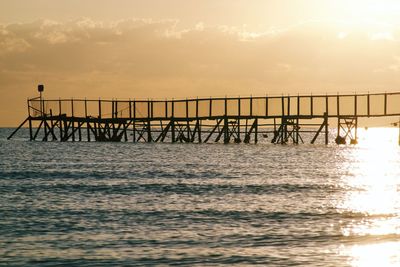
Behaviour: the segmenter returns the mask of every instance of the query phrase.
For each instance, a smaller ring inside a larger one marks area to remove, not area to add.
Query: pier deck
[[[10,140],[18,130],[27,123],[29,128],[29,139],[45,141],[114,141],[137,142],[170,142],[205,143],[209,142],[238,143],[257,143],[260,137],[269,138],[271,142],[283,144],[291,142],[296,144],[306,142],[315,143],[318,138],[322,138],[324,144],[329,144],[329,122],[334,120],[338,128],[336,140],[337,144],[357,143],[357,130],[359,118],[400,116],[400,91],[391,93],[316,95],[244,97],[204,98],[169,100],[106,100],[66,99],[48,100],[40,97],[27,100],[28,116],[25,120],[9,137]],[[311,140],[304,140],[304,133],[311,133]]]

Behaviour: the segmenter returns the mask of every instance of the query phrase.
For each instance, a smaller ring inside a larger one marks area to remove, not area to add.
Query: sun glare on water
[[[399,164],[400,150],[397,141],[398,130],[394,128],[373,128],[366,130],[362,130],[359,134],[359,145],[347,151],[351,165],[347,167],[348,173],[342,178],[342,185],[347,192],[342,201],[338,206],[339,210],[353,215],[355,219],[341,225],[341,230],[345,240],[342,253],[350,258],[350,265],[355,266],[400,266],[400,168]]]

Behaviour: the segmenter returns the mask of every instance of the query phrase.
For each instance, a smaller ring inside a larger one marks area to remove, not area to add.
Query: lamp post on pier
[[[43,84],[39,84],[38,87],[38,91],[40,95],[40,112],[42,117],[44,114],[44,105],[42,97],[42,94],[44,90],[44,86]]]

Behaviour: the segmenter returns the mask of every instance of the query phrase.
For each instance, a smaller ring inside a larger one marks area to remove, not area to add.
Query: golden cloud
[[[317,21],[299,24],[285,29],[274,29],[264,32],[249,32],[246,27],[236,28],[221,26],[212,27],[200,22],[185,30],[178,29],[176,20],[129,19],[112,22],[102,22],[83,19],[62,23],[44,20],[20,24],[0,25],[0,91],[10,90],[14,92],[12,101],[6,100],[0,104],[5,107],[11,103],[33,94],[36,83],[45,83],[49,89],[45,94],[55,97],[108,97],[123,98],[146,97],[154,98],[219,95],[259,95],[279,93],[328,92],[363,90],[385,90],[396,89],[400,82],[398,63],[400,53],[398,28],[377,25],[366,28],[337,23],[322,23]]]

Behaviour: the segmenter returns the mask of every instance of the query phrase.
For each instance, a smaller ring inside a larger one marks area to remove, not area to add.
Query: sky
[[[37,95],[36,86],[40,83],[45,84],[45,98],[116,98],[121,99],[146,98],[180,98],[202,96],[272,95],[278,94],[399,91],[400,80],[400,1],[384,0],[338,0],[334,1],[320,0],[168,0],[34,0],[0,0],[0,127],[15,126],[27,116],[26,99]]]

